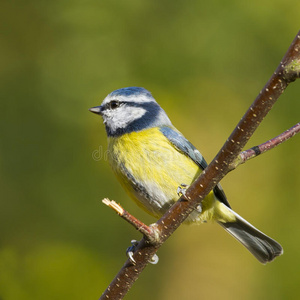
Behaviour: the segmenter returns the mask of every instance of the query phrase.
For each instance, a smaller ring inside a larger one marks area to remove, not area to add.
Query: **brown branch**
[[[299,31],[280,64],[268,82],[243,117],[221,149],[214,159],[193,184],[188,189],[185,195],[185,199],[180,198],[161,219],[157,221],[156,225],[159,233],[159,241],[153,245],[144,238],[139,243],[133,257],[137,264],[133,266],[128,259],[122,268],[102,295],[100,299],[122,299],[139,276],[148,263],[149,259],[154,255],[160,246],[178,227],[199,204],[221,179],[230,171],[230,167],[235,161],[247,142],[279,97],[290,83],[299,77],[300,71],[300,31]]]
[[[240,154],[234,163],[230,166],[231,170],[235,169],[236,168],[241,164],[242,164],[251,159],[274,148],[279,145],[288,140],[298,133],[300,132],[300,122],[295,125],[281,134],[274,138],[262,144],[253,147],[240,153]]]

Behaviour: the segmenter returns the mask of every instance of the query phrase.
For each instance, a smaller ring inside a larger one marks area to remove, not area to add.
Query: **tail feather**
[[[230,209],[231,212],[235,215],[236,219],[234,222],[218,222],[223,228],[245,246],[261,263],[265,264],[268,262],[270,262],[283,253],[283,249],[280,244],[257,229],[252,225],[236,213]]]

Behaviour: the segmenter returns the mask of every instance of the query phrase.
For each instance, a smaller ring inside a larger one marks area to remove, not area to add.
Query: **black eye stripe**
[[[106,108],[109,109],[115,109],[120,106],[121,103],[117,100],[111,100],[110,102],[106,104]]]
[[[142,103],[144,102],[126,101],[112,100],[104,105],[106,111],[107,110],[113,110],[123,105],[125,105],[128,107],[139,107],[147,109],[149,106],[150,104],[151,108],[153,106],[157,106],[159,105],[155,102],[151,101],[147,102],[149,101]]]

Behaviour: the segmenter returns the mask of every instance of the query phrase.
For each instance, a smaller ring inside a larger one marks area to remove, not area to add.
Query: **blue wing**
[[[182,152],[188,156],[203,170],[207,167],[207,163],[201,154],[184,136],[179,132],[175,130],[170,127],[161,127],[160,130],[168,140],[172,143],[175,148],[181,152]]]
[[[189,157],[203,170],[207,167],[207,163],[204,158],[198,150],[179,132],[176,130],[170,127],[161,127],[160,130],[167,139],[172,143],[175,148]],[[220,184],[218,184],[213,190],[215,195],[219,200],[220,201],[230,208],[230,206],[227,199],[225,194]]]

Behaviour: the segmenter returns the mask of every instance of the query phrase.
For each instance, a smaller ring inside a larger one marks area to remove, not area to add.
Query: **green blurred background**
[[[127,86],[142,86],[150,90],[169,115],[175,126],[200,149],[209,161],[213,158],[245,111],[273,72],[299,29],[300,0],[236,1],[231,0],[193,1],[136,1],[93,0],[87,1],[40,1],[2,1],[0,13],[2,32],[0,38],[1,79],[0,140],[0,242],[0,299],[97,299],[125,261],[125,251],[131,239],[140,239],[141,235],[101,203],[101,198],[108,197],[121,203],[126,209],[148,224],[155,221],[132,203],[116,181],[105,159],[106,135],[100,118],[88,112],[88,108],[99,104],[110,91]],[[279,241],[284,246],[285,254],[268,266],[261,265],[238,243],[215,224],[188,227],[183,225],[159,251],[160,262],[157,266],[148,266],[125,299],[298,299],[300,275],[299,238],[300,181],[299,135],[272,151],[255,159],[228,175],[222,183],[233,208],[260,229]],[[299,104],[300,83],[296,82],[289,87],[249,143],[249,148],[279,134],[299,121]]]

